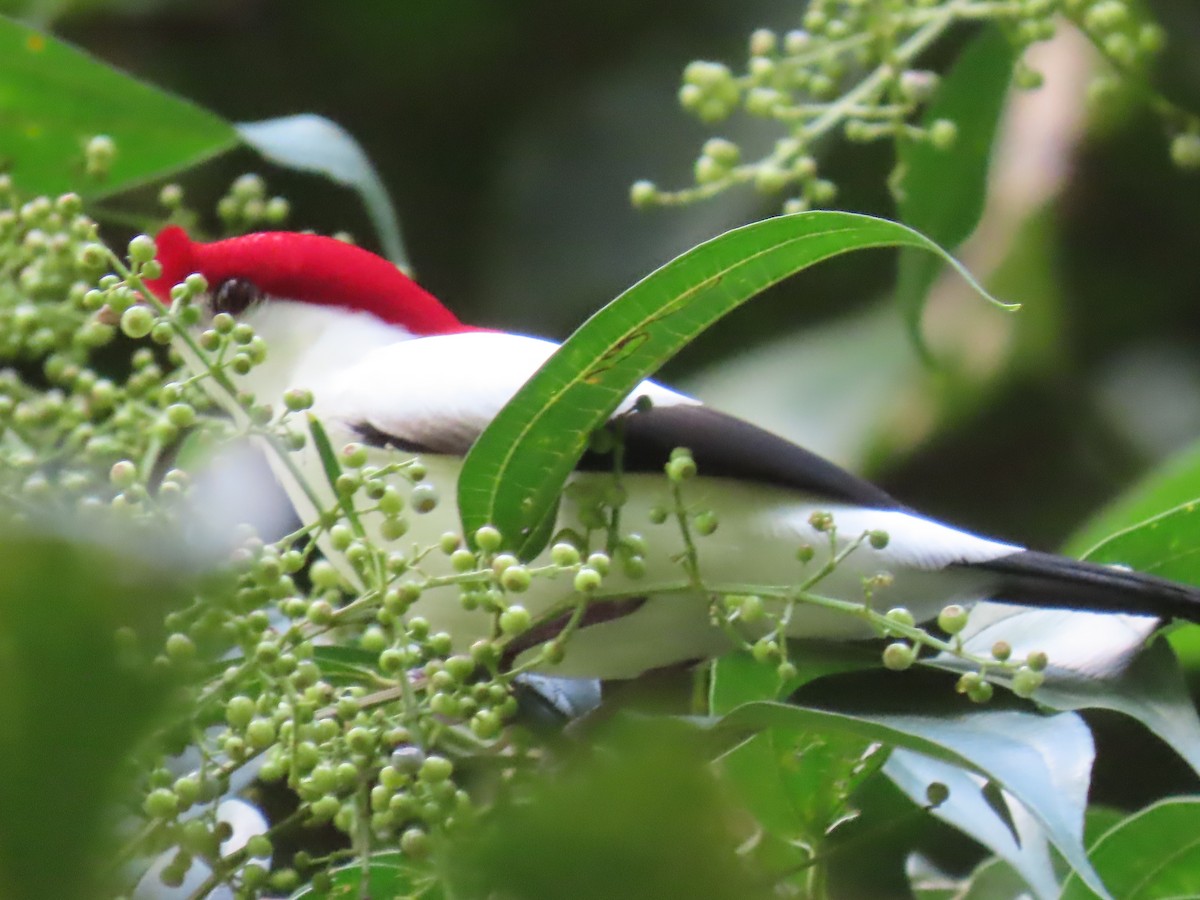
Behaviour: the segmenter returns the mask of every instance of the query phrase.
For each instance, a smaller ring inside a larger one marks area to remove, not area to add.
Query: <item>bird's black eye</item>
[[[261,299],[262,294],[254,283],[248,280],[239,278],[234,278],[223,281],[219,284],[213,294],[212,304],[214,313],[224,312],[236,316],[241,314],[252,304]]]

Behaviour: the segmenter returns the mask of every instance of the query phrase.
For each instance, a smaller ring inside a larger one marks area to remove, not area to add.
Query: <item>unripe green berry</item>
[[[174,792],[167,788],[158,788],[150,792],[144,801],[143,808],[146,814],[154,818],[165,819],[175,816],[178,810],[178,800]]]
[[[1049,660],[1047,654],[1043,651],[1033,651],[1026,656],[1026,665],[1032,670],[1036,672],[1042,672],[1047,668]]]
[[[578,550],[574,545],[564,542],[560,542],[553,545],[551,549],[551,558],[555,565],[562,567],[569,567],[577,565],[580,561],[580,555]]]
[[[128,254],[131,261],[136,264],[144,264],[154,259],[157,249],[154,240],[147,235],[141,234],[134,237],[128,245]]]
[[[532,624],[531,615],[525,607],[518,605],[513,605],[500,614],[498,623],[502,633],[509,636],[516,636],[527,632]]]
[[[420,765],[417,776],[423,781],[434,783],[444,782],[452,775],[454,766],[449,759],[436,755],[431,755],[426,757]]]
[[[653,183],[647,180],[638,180],[630,187],[630,198],[632,205],[636,208],[644,208],[652,205],[657,197],[657,188]]]
[[[694,522],[697,533],[702,536],[709,536],[717,530],[718,524],[718,520],[714,512],[710,511],[704,511],[696,515]]]
[[[902,671],[911,667],[916,660],[916,651],[909,643],[896,641],[889,644],[885,647],[882,657],[885,667],[894,671]]]
[[[1014,674],[1012,681],[1012,690],[1018,697],[1029,699],[1044,681],[1045,677],[1042,673],[1027,666],[1021,666]]]
[[[500,549],[503,539],[499,530],[490,525],[485,525],[476,530],[475,535],[476,544],[484,553],[492,553]]]
[[[529,588],[532,578],[528,568],[522,565],[514,565],[505,569],[501,575],[500,581],[505,590],[516,593],[523,592]]]
[[[946,119],[937,119],[930,125],[928,133],[930,142],[935,149],[947,151],[956,143],[958,135],[958,126],[953,121]]]
[[[123,333],[133,339],[140,339],[149,335],[155,323],[155,318],[151,310],[142,305],[132,305],[121,314],[120,326]]]
[[[602,580],[601,574],[593,568],[585,566],[576,573],[573,583],[574,590],[580,593],[589,593],[596,590],[601,586]]]
[[[939,628],[948,634],[953,635],[959,634],[966,626],[968,621],[968,612],[961,605],[951,604],[942,609],[937,620]]]
[[[1012,656],[1012,646],[1006,641],[1001,640],[995,642],[991,649],[992,657],[1001,662],[1007,661]]]
[[[868,540],[870,545],[873,549],[880,550],[885,549],[888,545],[890,539],[887,531],[877,530],[871,530],[868,535]]]
[[[680,483],[695,476],[697,472],[696,463],[690,454],[674,456],[666,465],[666,474],[673,483]]]

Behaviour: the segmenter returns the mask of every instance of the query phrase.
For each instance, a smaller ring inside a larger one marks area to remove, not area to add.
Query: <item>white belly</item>
[[[885,571],[895,580],[871,600],[876,609],[907,606],[919,622],[932,617],[947,603],[977,599],[984,580],[969,570],[940,571],[947,563],[993,558],[1020,548],[975,537],[905,513],[854,508],[815,502],[797,492],[701,476],[684,485],[684,500],[692,510],[714,510],[720,526],[711,537],[695,536],[701,580],[710,591],[794,590],[805,583],[830,556],[829,536],[814,531],[808,519],[815,510],[833,513],[839,549],[870,528],[889,532],[890,542],[882,551],[863,543],[810,592],[858,604],[864,601],[863,579]],[[544,669],[547,674],[610,678],[633,677],[648,669],[718,655],[731,647],[728,637],[711,621],[711,594],[681,588],[689,579],[680,561],[685,545],[674,517],[659,525],[651,522],[651,508],[670,505],[669,483],[664,475],[625,475],[628,500],[621,510],[621,531],[641,534],[648,544],[645,575],[633,580],[615,563],[596,596],[606,602],[624,598],[648,598],[638,608],[620,617],[581,628],[569,641],[564,661]],[[435,484],[442,500],[432,513],[404,512],[411,526],[404,536],[389,544],[379,535],[380,515],[364,514],[364,525],[373,541],[406,554],[437,544],[444,533],[460,531],[455,501],[458,458],[426,456],[427,482]],[[492,614],[462,608],[457,586],[427,589],[409,613],[427,618],[433,630],[450,632],[458,653],[494,630]],[[794,637],[836,639],[864,638],[874,634],[861,618],[802,600],[795,606],[787,632]],[[554,578],[535,577],[528,591],[508,597],[528,609],[534,619],[559,617],[577,600],[569,572]],[[400,581],[452,575],[449,558],[436,548]],[[312,449],[294,455],[328,506],[334,496]],[[580,529],[577,507],[570,498],[564,498],[556,527]],[[362,583],[346,560],[322,539],[321,550],[354,584]],[[314,511],[274,463],[303,519],[310,521]],[[373,450],[370,465],[396,461],[394,451]],[[817,553],[806,566],[795,555],[801,544],[810,544]],[[603,548],[604,534],[592,532],[593,549]],[[610,479],[604,474],[580,474],[578,480]],[[548,550],[529,565],[548,565]],[[395,480],[405,494],[408,482]]]

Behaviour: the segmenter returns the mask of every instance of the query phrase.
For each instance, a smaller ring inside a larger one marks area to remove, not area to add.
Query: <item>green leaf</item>
[[[737,651],[726,654],[712,664],[709,687],[709,714],[722,715],[745,703],[760,700],[774,700],[791,694],[807,683],[829,675],[880,667],[880,653],[861,645],[841,642],[788,641],[789,660],[797,669],[796,676],[781,684],[774,664],[759,663],[747,652]]]
[[[411,900],[440,900],[446,895],[435,874],[398,851],[386,851],[370,855],[367,859],[367,882],[363,891],[363,865],[359,861],[331,870],[331,889],[325,893],[310,886],[302,887],[291,895],[291,900],[316,900],[322,898],[352,900],[364,896],[383,898],[407,898]]]
[[[904,141],[899,146],[899,163],[904,173],[898,207],[900,219],[950,250],[971,235],[983,212],[992,147],[1005,102],[1015,58],[1013,47],[998,27],[985,28],[964,51],[944,79],[922,118],[926,126],[939,119],[949,119],[957,124],[957,138],[952,148],[940,151],[927,141]],[[928,355],[920,330],[921,313],[929,290],[941,268],[941,260],[906,249],[901,251],[896,293],[904,319],[917,346]]]
[[[74,900],[110,895],[102,878],[116,845],[114,812],[130,786],[123,782],[130,757],[166,712],[168,696],[179,687],[175,679],[152,675],[149,659],[162,642],[161,621],[167,610],[181,606],[188,594],[175,575],[143,563],[114,546],[84,545],[37,534],[38,526],[30,525],[27,534],[0,538],[0,758],[0,895],[16,900],[53,897]],[[144,660],[120,651],[114,636],[120,627],[133,627],[147,653]]]
[[[1006,792],[1002,792],[1001,799],[1007,807],[1007,817],[999,816],[984,794],[987,779],[954,766],[901,748],[893,752],[884,766],[884,772],[915,804],[928,806],[926,791],[931,784],[939,783],[950,789],[947,800],[931,810],[931,814],[977,840],[1018,872],[1025,891],[1032,887],[1040,899],[1057,895],[1058,885],[1046,831],[1027,809]]]
[[[909,246],[932,252],[953,263],[974,286],[968,274],[935,244],[904,225],[857,214],[817,211],[769,219],[736,229],[693,248],[640,281],[588,320],[514,396],[484,431],[468,455],[457,488],[464,533],[471,534],[484,524],[495,524],[507,538],[510,547],[529,559],[542,548],[533,538],[535,527],[543,522],[584,449],[592,431],[604,423],[636,385],[700,333],[761,290],[813,264],[859,248]]]
[[[1086,558],[1098,562],[1126,565],[1140,571],[1187,584],[1200,585],[1200,500],[1194,500],[1117,533],[1099,543],[1086,554]]]
[[[973,607],[967,628],[960,636],[966,651],[986,657],[997,640],[1008,642],[1017,658],[1039,650],[1047,654],[1051,663],[1045,671],[1046,681],[1034,696],[1037,702],[1056,710],[1111,709],[1137,719],[1169,745],[1200,774],[1200,723],[1182,674],[1169,646],[1162,640],[1146,643],[1159,624],[1153,618],[1063,610],[1030,609],[985,602]],[[961,672],[970,668],[962,660],[942,654],[929,662],[936,667]],[[986,677],[999,684],[1009,685],[1010,679],[993,669]]]
[[[1083,849],[1082,836],[1091,760],[1094,754],[1091,735],[1083,721],[1073,712],[1046,716],[1008,710],[979,710],[967,715],[961,713],[925,714],[835,711],[764,702],[747,703],[711,724],[717,732],[752,732],[770,728],[792,728],[821,734],[836,733],[853,735],[912,751],[994,781],[1024,808],[1077,873],[1102,896],[1107,896]],[[994,810],[987,806],[987,815],[997,820]]]
[[[335,122],[321,116],[309,113],[235,125],[238,135],[266,159],[281,166],[321,175],[340,185],[350,188],[359,194],[375,227],[385,254],[397,265],[408,269],[409,264],[403,242],[398,218],[384,183],[367,155],[352,135]]]
[[[232,126],[211,113],[187,101],[139,81],[65,43],[12,20],[0,16],[0,171],[10,171],[23,192],[53,194],[74,191],[89,196],[111,193],[185,169],[236,146],[238,138]],[[117,151],[107,178],[101,181],[85,175],[84,148],[89,139],[101,133],[115,140]]]
[[[1093,863],[1114,895],[1124,900],[1156,900],[1170,898],[1192,898],[1200,896],[1200,798],[1190,797],[1164,800],[1127,818],[1102,836],[1090,851]],[[1096,896],[1074,873],[1067,879],[1060,900],[1090,900]]]
[[[1063,552],[1072,556],[1081,556],[1115,534],[1196,499],[1200,498],[1200,440],[1180,452],[1149,474],[1094,516],[1066,542]]]

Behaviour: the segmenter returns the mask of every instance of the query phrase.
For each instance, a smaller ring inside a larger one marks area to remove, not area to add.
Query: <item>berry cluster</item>
[[[1125,0],[811,0],[797,27],[782,33],[763,28],[749,36],[747,63],[740,74],[723,62],[693,61],[685,68],[678,99],[684,110],[710,126],[723,123],[738,112],[774,122],[783,132],[766,153],[750,159],[735,142],[719,136],[707,140],[694,164],[694,186],[664,191],[649,181],[637,181],[630,190],[634,206],[675,205],[706,199],[734,186],[750,184],[765,194],[786,194],[785,213],[830,205],[836,199],[837,185],[820,174],[817,158],[821,143],[834,133],[859,144],[878,140],[927,142],[939,151],[952,152],[959,132],[955,122],[945,118],[922,121],[921,113],[938,92],[940,76],[922,65],[926,52],[962,23],[995,23],[1019,51],[1053,37],[1060,17],[1066,17],[1088,37],[1110,64],[1110,72],[1097,78],[1090,94],[1099,101],[1127,82],[1138,83],[1164,41],[1163,30]],[[1171,156],[1179,165],[1200,166],[1200,124],[1157,97],[1154,102],[1176,134]],[[1014,71],[1014,85],[1026,90],[1041,86],[1042,75],[1020,60]]]

